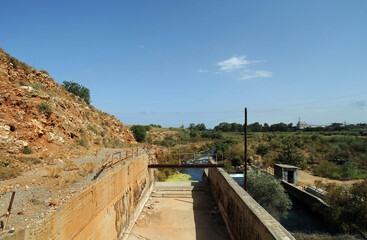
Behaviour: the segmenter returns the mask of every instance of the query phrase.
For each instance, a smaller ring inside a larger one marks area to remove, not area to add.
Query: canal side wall
[[[295,239],[285,228],[264,209],[227,173],[221,168],[211,168],[204,172],[208,175],[203,178],[207,178],[210,184],[211,190],[221,212],[223,219],[226,224],[227,229],[233,240],[242,239],[253,240],[270,240],[274,239],[281,240],[291,240]]]
[[[285,190],[291,195],[296,198],[301,202],[307,205],[313,211],[325,217],[327,217],[329,206],[321,199],[289,183],[284,181],[280,181]]]
[[[148,169],[148,155],[144,155],[126,162],[127,163],[114,172],[104,177],[94,184],[90,186],[72,199],[63,205],[56,211],[36,226],[18,231],[14,234],[4,239],[8,240],[13,239],[19,240],[28,239],[36,240],[43,239],[63,240],[64,239],[123,239],[125,231],[133,225],[150,194],[153,188],[154,182],[154,170]]]

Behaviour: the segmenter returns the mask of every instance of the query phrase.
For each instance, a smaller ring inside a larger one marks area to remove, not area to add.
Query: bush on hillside
[[[145,126],[137,125],[133,125],[135,126],[132,126],[130,130],[133,132],[134,138],[137,140],[135,141],[141,142],[145,142],[145,141],[147,137],[147,130]]]
[[[334,184],[330,184],[326,186],[327,194],[325,200],[330,207],[328,216],[332,219],[331,220],[338,224],[343,231],[349,231],[357,228],[363,232],[367,232],[367,215],[365,214],[367,211],[367,180],[353,184],[352,188],[348,188],[341,186],[337,186]]]
[[[47,116],[48,116],[52,113],[52,109],[51,105],[47,102],[46,101],[42,101],[41,103],[37,105],[38,108],[40,112],[46,115]]]
[[[71,81],[64,81],[62,85],[67,91],[74,94],[74,95],[78,96],[84,100],[87,104],[90,104],[90,90],[87,88],[83,86],[78,83]]]

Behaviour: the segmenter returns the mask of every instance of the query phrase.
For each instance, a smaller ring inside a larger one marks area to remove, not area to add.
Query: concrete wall
[[[139,215],[141,209],[144,205],[152,190],[154,181],[154,170],[147,169],[148,160],[148,156],[142,156],[136,159],[128,161],[125,165],[113,173],[108,175],[89,187],[59,208],[56,212],[49,216],[32,229],[27,229],[26,233],[18,234],[17,238],[12,237],[8,239],[72,239],[78,239],[82,240],[91,239],[122,239],[125,231],[134,221]],[[24,230],[20,230],[19,233],[24,232]]]
[[[232,239],[262,240],[273,239],[289,240],[294,238],[285,228],[264,209],[240,186],[221,168],[211,168],[207,171],[209,181],[214,198],[215,198]]]
[[[283,181],[281,181],[282,184],[286,191],[291,195],[308,206],[309,206],[311,210],[325,217],[327,216],[328,212],[328,205],[321,199],[307,192],[292,185],[287,182]]]

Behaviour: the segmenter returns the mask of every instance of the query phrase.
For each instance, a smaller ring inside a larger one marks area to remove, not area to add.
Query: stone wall
[[[290,240],[294,238],[285,228],[264,209],[240,186],[221,168],[210,168],[207,172],[211,188],[214,198],[215,198],[232,239],[262,240],[273,239]]]
[[[135,219],[139,216],[140,212],[152,190],[154,182],[154,170],[147,169],[148,157],[145,155],[129,161],[123,166],[116,171],[108,175],[89,187],[69,201],[63,205],[55,212],[40,223],[32,228],[19,230],[19,234],[15,234],[6,239],[61,239],[123,239],[125,230],[130,226],[134,224]]]

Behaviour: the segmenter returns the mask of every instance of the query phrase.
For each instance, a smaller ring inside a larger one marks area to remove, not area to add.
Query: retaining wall
[[[14,235],[4,239],[55,239],[53,240],[76,239],[84,240],[89,239],[123,239],[125,230],[134,223],[152,190],[154,181],[154,170],[147,169],[148,160],[148,156],[144,155],[129,161],[116,171],[106,176],[80,193],[49,216],[36,226],[30,228],[17,231]]]
[[[281,183],[287,192],[294,197],[308,206],[313,211],[325,217],[327,216],[329,207],[322,199],[315,196],[287,182],[283,181],[281,181]]]
[[[273,239],[286,240],[295,239],[292,235],[275,219],[264,209],[239,185],[222,168],[210,168],[207,172],[209,181],[213,195],[217,203],[232,239],[263,240]]]

